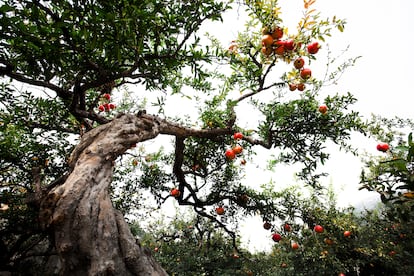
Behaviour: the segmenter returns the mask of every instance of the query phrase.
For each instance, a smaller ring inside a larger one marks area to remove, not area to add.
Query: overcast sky
[[[362,112],[368,114],[372,112],[386,115],[413,116],[414,110],[409,108],[412,90],[411,68],[414,61],[410,50],[413,46],[409,43],[413,32],[413,24],[410,19],[414,10],[414,1],[408,0],[395,0],[391,1],[381,0],[317,0],[313,7],[320,11],[322,18],[335,16],[348,20],[344,33],[334,32],[332,39],[327,40],[331,49],[339,51],[349,45],[350,49],[348,53],[349,57],[356,56],[363,56],[356,67],[348,71],[340,83],[340,87],[355,94],[359,100],[358,106]],[[303,0],[279,0],[282,11],[282,18],[292,33],[303,12]],[[229,42],[235,37],[242,26],[241,22],[242,18],[238,18],[234,11],[232,18],[227,18],[225,26],[221,26],[220,31],[221,35],[215,30],[209,30],[214,34],[224,39],[228,37]]]

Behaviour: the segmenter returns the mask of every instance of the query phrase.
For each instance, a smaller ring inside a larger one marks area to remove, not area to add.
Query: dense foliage
[[[363,187],[380,193],[386,206],[379,211],[357,214],[352,210],[338,210],[332,202],[323,200],[324,189],[320,179],[327,174],[319,168],[329,159],[332,144],[351,153],[357,153],[350,142],[353,133],[372,135],[385,142],[393,142],[392,131],[381,132],[384,126],[363,119],[351,106],[357,101],[353,94],[326,92],[324,87],[337,81],[347,68],[352,67],[358,58],[339,61],[326,53],[325,43],[335,32],[344,30],[345,20],[334,17],[325,19],[314,8],[314,0],[304,0],[303,15],[294,31],[284,27],[279,1],[226,1],[210,0],[180,1],[131,0],[113,1],[73,1],[5,0],[0,5],[0,252],[0,270],[43,275],[58,273],[66,252],[60,247],[55,225],[44,223],[45,203],[56,188],[71,189],[70,177],[82,154],[85,141],[112,139],[110,126],[133,113],[136,130],[126,123],[117,145],[101,150],[110,152],[99,165],[107,165],[97,186],[109,180],[113,205],[129,219],[133,233],[154,250],[157,258],[172,275],[302,275],[346,273],[350,275],[375,273],[399,274],[413,269],[407,259],[412,258],[413,170],[414,146],[411,134],[407,141],[384,151],[389,158],[379,162],[371,158],[367,167],[371,170],[362,177]],[[312,197],[304,199],[292,190],[278,190],[268,183],[257,190],[243,181],[248,165],[263,162],[271,169],[281,164],[300,165],[297,175],[298,183],[311,188]],[[257,215],[271,224],[272,231],[282,231],[283,236],[270,253],[251,253],[239,247],[239,224],[245,217]],[[247,19],[245,26],[229,45],[202,31],[205,24],[222,22],[231,8],[244,11]],[[143,222],[131,223],[172,201],[191,210],[191,220],[180,220],[152,229]],[[410,121],[390,121],[389,125],[413,127]],[[324,226],[325,232],[319,235],[312,230],[316,223]],[[325,68],[317,61],[322,55],[328,56]],[[263,149],[269,153],[264,160],[255,153]],[[311,71],[323,70],[322,79],[315,78]],[[286,221],[292,226],[290,231],[280,229]],[[292,240],[300,244],[297,250],[291,251]],[[76,199],[68,212],[78,209]],[[341,233],[350,230],[352,236],[344,238]],[[155,134],[144,138],[153,129]]]
[[[273,244],[271,251],[250,252],[245,249],[235,250],[228,239],[223,238],[223,233],[212,228],[211,224],[205,224],[199,217],[192,220],[177,216],[170,225],[165,225],[159,230],[143,236],[146,244],[153,250],[156,257],[171,275],[341,275],[411,275],[414,271],[412,262],[414,245],[413,238],[413,221],[394,215],[400,209],[412,215],[414,210],[402,206],[390,205],[380,205],[369,210],[356,210],[352,208],[337,208],[332,194],[318,197],[306,197],[300,194],[294,189],[288,189],[281,195],[287,206],[291,206],[290,215],[283,220],[268,221],[271,225],[270,230],[260,230],[266,225],[252,225],[258,234],[268,238],[268,242]],[[271,238],[273,233],[281,234],[281,240],[275,243]],[[323,233],[314,230],[315,225],[323,226]]]

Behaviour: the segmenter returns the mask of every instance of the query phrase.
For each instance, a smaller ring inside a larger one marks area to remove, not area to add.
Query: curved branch
[[[160,134],[174,135],[173,136],[186,138],[186,137],[209,138],[214,138],[218,136],[232,134],[233,131],[231,127],[226,128],[204,129],[197,129],[185,127],[177,123],[172,122],[157,116],[156,115],[142,114],[142,118],[148,119],[148,120],[157,122],[160,130]]]
[[[58,96],[63,99],[71,99],[72,97],[72,93],[67,90],[63,89],[60,87],[49,82],[34,79],[26,77],[23,75],[16,72],[6,72],[6,74],[5,75],[15,80],[28,84],[41,87],[44,87],[56,92],[57,96]]]

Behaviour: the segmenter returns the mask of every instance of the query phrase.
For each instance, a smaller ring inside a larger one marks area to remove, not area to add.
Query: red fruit
[[[339,273],[341,274],[338,274],[338,276],[347,276],[343,273]]]
[[[297,86],[298,90],[300,91],[304,91],[306,87],[304,83],[299,83]]]
[[[290,51],[292,51],[294,48],[295,47],[294,40],[291,39],[286,41],[285,42],[284,44],[285,50]]]
[[[116,107],[116,105],[112,103],[109,103],[109,109],[115,109]]]
[[[301,57],[297,58],[294,62],[294,66],[296,69],[300,69],[304,66],[305,62],[305,60]]]
[[[307,68],[305,68],[301,70],[300,73],[301,78],[306,79],[310,78],[311,76],[311,69]]]
[[[325,114],[326,114],[328,109],[326,105],[324,104],[322,105],[320,105],[318,109],[320,113]]]
[[[111,97],[110,94],[106,93],[105,94],[104,93],[102,97],[109,101]]]
[[[228,159],[233,160],[236,156],[236,154],[233,149],[227,149],[225,153],[225,155]]]
[[[385,152],[389,150],[389,145],[386,143],[379,143],[377,146],[377,150],[383,152]]]
[[[322,233],[324,230],[324,229],[321,225],[317,225],[314,227],[314,231],[318,233]]]
[[[242,133],[238,132],[236,133],[234,133],[233,138],[236,140],[244,139],[242,138],[244,137]]]
[[[98,108],[100,112],[106,111],[105,110],[105,109],[104,105],[99,105],[99,107]]]
[[[224,208],[221,206],[216,208],[216,213],[219,215],[223,215],[225,212]]]
[[[275,51],[275,54],[279,55],[283,55],[285,52],[284,46],[277,46],[279,47],[275,48],[274,53]]]
[[[263,54],[264,55],[268,56],[272,53],[273,49],[271,47],[267,47],[263,46],[261,50]]]
[[[297,85],[292,83],[290,83],[289,86],[289,90],[291,91],[295,91],[297,89]]]
[[[299,249],[299,244],[297,243],[292,243],[291,246],[293,250],[295,250]]]
[[[235,145],[237,146],[233,147],[232,151],[233,149],[233,151],[236,155],[241,153],[243,150],[243,148],[239,145]]]
[[[393,250],[389,252],[389,254],[391,257],[395,255],[396,255],[397,252]]]
[[[246,164],[246,160],[244,159],[243,158],[240,162],[241,165],[245,165]]]
[[[110,109],[109,105],[110,104],[106,103],[104,104],[103,104],[105,111],[109,111]]]
[[[271,223],[266,221],[265,223],[264,221],[263,227],[264,229],[269,230],[271,227],[272,226]]]
[[[275,51],[274,49],[275,54],[279,55],[283,55],[285,52],[285,42],[283,41],[276,41],[275,46]]]
[[[271,35],[273,39],[278,40],[282,38],[283,36],[283,29],[281,28],[276,28],[272,33]]]
[[[343,233],[344,237],[348,237],[351,236],[351,232],[349,231],[344,231],[344,235]]]
[[[176,197],[176,198],[180,196],[180,191],[178,189],[174,188],[172,190],[171,188],[170,194],[171,196]]]
[[[307,45],[307,49],[310,54],[316,54],[318,51],[320,47],[318,42],[312,42],[314,43],[309,43],[311,44]]]
[[[272,47],[271,46],[273,43],[273,37],[269,34],[265,34],[267,35],[263,35],[262,38],[262,46],[268,47]]]
[[[273,241],[278,242],[282,239],[281,235],[277,233],[274,233],[272,236]]]
[[[286,232],[290,232],[291,230],[291,226],[287,223],[285,224],[284,224],[283,228]]]

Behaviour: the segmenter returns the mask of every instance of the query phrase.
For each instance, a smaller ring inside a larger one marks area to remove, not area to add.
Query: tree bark
[[[70,173],[64,184],[53,188],[41,202],[40,219],[43,227],[50,230],[53,235],[56,249],[62,262],[62,275],[168,275],[156,262],[149,252],[137,243],[121,213],[114,208],[110,199],[109,188],[111,183],[115,159],[136,143],[155,138],[160,132],[160,123],[150,117],[129,114],[120,116],[109,123],[100,126],[86,133],[69,158]]]

